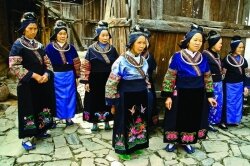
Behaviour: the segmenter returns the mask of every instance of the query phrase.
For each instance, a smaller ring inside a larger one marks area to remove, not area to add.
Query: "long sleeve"
[[[166,73],[163,80],[162,87],[162,91],[161,93],[162,97],[172,97],[173,92],[174,90],[176,79],[176,77],[177,71],[170,68],[169,68]]]
[[[118,98],[120,97],[118,91],[118,85],[120,81],[121,77],[119,74],[119,63],[120,65],[119,57],[114,63],[112,66],[111,72],[108,79],[106,83],[105,92],[106,104],[109,105],[116,105],[117,101]]]
[[[89,76],[91,71],[91,65],[89,59],[89,50],[88,50],[85,57],[82,62],[80,66],[80,83],[82,83],[87,84],[89,80]]]
[[[9,64],[10,72],[14,75],[20,80],[25,81],[29,81],[31,79],[33,72],[30,71],[23,67],[23,58],[21,54],[21,48],[19,45],[18,47],[17,40],[13,45],[10,52],[9,59]]]
[[[168,69],[163,79],[161,95],[163,97],[172,97],[176,82],[177,72],[177,68],[178,70],[177,66],[178,66],[176,62],[176,58],[175,55],[173,55],[170,60],[169,68]]]
[[[206,62],[206,64],[204,76],[204,80],[206,92],[206,95],[209,99],[209,97],[213,97],[214,95],[213,82],[212,77],[209,66],[208,62]],[[204,60],[207,60],[205,57]]]

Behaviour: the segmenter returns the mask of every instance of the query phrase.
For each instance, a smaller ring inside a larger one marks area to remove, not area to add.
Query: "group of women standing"
[[[109,43],[111,36],[108,30],[108,23],[100,21],[95,31],[94,43],[88,48],[85,59],[81,62],[73,45],[67,43],[68,36],[66,23],[60,20],[55,23],[50,43],[44,48],[35,38],[38,30],[35,13],[29,12],[24,14],[21,20],[21,28],[18,30],[22,36],[16,40],[12,47],[9,58],[10,70],[19,77],[18,95],[19,138],[23,139],[22,145],[27,150],[35,149],[35,145],[30,137],[44,138],[51,137],[46,131],[54,126],[53,117],[55,116],[60,119],[65,119],[67,127],[74,124],[71,119],[75,116],[77,101],[77,94],[76,87],[78,78],[85,87],[85,92],[83,116],[83,120],[93,123],[92,132],[100,130],[98,123],[105,122],[104,130],[111,130],[109,121],[114,120],[112,145],[122,160],[131,160],[130,153],[142,154],[141,149],[149,147],[148,127],[150,123],[155,123],[151,116],[156,114],[156,97],[152,79],[152,74],[156,67],[155,59],[148,52],[150,33],[147,29],[137,26],[133,28],[128,38],[127,51],[119,56],[114,46]],[[217,130],[212,126],[220,123],[220,127],[226,129],[226,124],[239,124],[242,113],[242,90],[248,91],[244,87],[246,60],[241,56],[243,49],[243,43],[239,38],[233,39],[231,43],[231,51],[221,63],[219,54],[222,44],[221,36],[215,31],[209,32],[208,37],[209,48],[201,53],[199,51],[205,41],[202,28],[198,26],[192,26],[190,31],[186,35],[180,45],[181,50],[177,52],[172,56],[170,64],[163,81],[162,96],[166,97],[165,105],[167,109],[164,122],[164,142],[168,143],[165,149],[170,153],[176,149],[176,142],[182,145],[188,153],[194,153],[194,149],[190,144],[196,143],[198,139],[206,139],[207,125],[212,130]],[[222,83],[224,73],[226,77]]]
[[[245,71],[248,66],[247,62],[243,56],[244,44],[238,36],[232,38],[231,45],[231,52],[221,61],[219,53],[222,47],[222,37],[215,31],[209,31],[207,38],[209,47],[201,53],[199,51],[202,45],[205,41],[203,30],[200,26],[192,26],[190,31],[185,36],[180,45],[181,50],[177,52],[173,55],[163,82],[163,87],[162,96],[166,97],[165,103],[167,110],[165,114],[164,129],[164,142],[168,143],[164,150],[171,152],[177,148],[176,143],[182,145],[187,153],[192,153],[196,150],[190,145],[197,142],[197,140],[206,138],[207,130],[213,131],[217,131],[213,125],[217,125],[222,129],[227,129],[227,125],[235,126],[240,124],[243,108],[243,94],[247,94],[248,90],[246,87],[246,76]]]

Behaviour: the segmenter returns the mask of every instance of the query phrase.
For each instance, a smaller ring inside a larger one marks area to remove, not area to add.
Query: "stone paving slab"
[[[37,166],[96,166],[160,166],[169,165],[182,166],[191,165],[214,166],[250,166],[250,131],[249,126],[250,122],[250,118],[243,116],[243,123],[239,126],[234,128],[232,127],[227,131],[219,130],[219,132],[208,132],[208,139],[193,145],[196,149],[195,153],[191,154],[187,154],[180,145],[174,152],[167,152],[163,149],[166,145],[163,141],[163,135],[161,127],[156,127],[150,134],[150,139],[149,148],[145,149],[143,156],[132,154],[132,161],[122,161],[120,160],[112,147],[112,131],[103,131],[103,124],[100,124],[101,131],[93,134],[91,131],[92,124],[82,121],[82,115],[79,114],[72,120],[76,123],[72,126],[66,127],[64,122],[58,120],[57,128],[49,131],[52,136],[51,138],[43,140],[34,140],[37,144],[37,148],[28,152],[23,149],[21,145],[21,141],[18,137],[17,125],[11,125],[13,124],[17,124],[17,110],[16,105],[10,105],[0,116],[0,166]]]

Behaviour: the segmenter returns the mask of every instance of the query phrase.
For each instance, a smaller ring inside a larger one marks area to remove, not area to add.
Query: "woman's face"
[[[202,44],[203,39],[202,35],[200,33],[196,33],[191,39],[189,42],[188,47],[189,50],[193,52],[195,52],[199,51],[199,50],[201,47],[203,43]]]
[[[102,30],[98,38],[98,41],[104,44],[110,43],[109,42],[110,37],[108,31],[106,30]]]
[[[136,55],[140,54],[144,49],[146,46],[146,37],[145,36],[141,36],[138,38],[137,39],[133,44],[131,48],[131,52]]]
[[[63,29],[62,30],[58,32],[56,39],[59,43],[66,43],[67,39],[68,36],[66,31]]]
[[[244,50],[244,45],[241,41],[235,51],[235,54],[238,55],[242,55]]]
[[[25,28],[24,32],[24,36],[29,39],[34,39],[36,37],[38,30],[37,24],[35,23],[31,23]]]
[[[212,48],[213,51],[218,52],[221,50],[222,46],[222,39],[220,39]]]

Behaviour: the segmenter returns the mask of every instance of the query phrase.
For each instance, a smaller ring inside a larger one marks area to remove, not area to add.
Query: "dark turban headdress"
[[[93,40],[96,41],[98,41],[98,38],[101,33],[103,30],[107,30],[109,34],[109,37],[112,38],[112,37],[108,30],[108,23],[103,21],[99,21],[98,24],[98,25],[95,30],[95,36]]]
[[[184,37],[184,39],[180,42],[179,47],[182,49],[186,49],[188,46],[188,44],[192,38],[196,33],[198,33],[202,34],[203,39],[203,43],[204,41],[203,28],[197,25],[193,24],[191,27],[191,30],[189,32],[188,31]]]
[[[127,48],[131,48],[135,41],[141,36],[147,37],[147,33],[145,33],[146,31],[144,30],[146,29],[138,25],[135,25],[132,29],[129,35],[128,44],[126,46]]]
[[[31,23],[36,23],[37,25],[37,18],[34,12],[28,12],[24,13],[20,21],[21,25],[19,29],[16,31],[21,34],[22,34],[27,26]]]
[[[213,30],[209,31],[207,38],[208,44],[210,49],[211,48],[221,39],[221,38],[220,34]]]
[[[238,46],[242,41],[240,36],[233,36],[231,40],[230,46],[231,48],[231,53],[235,52],[235,51]]]
[[[67,33],[67,25],[64,21],[60,20],[57,20],[55,23],[53,30],[53,34],[50,38],[51,42],[52,40],[56,40],[57,35],[61,30],[65,30]]]

